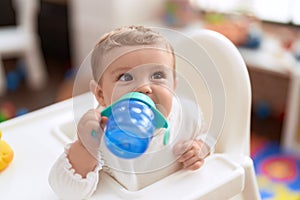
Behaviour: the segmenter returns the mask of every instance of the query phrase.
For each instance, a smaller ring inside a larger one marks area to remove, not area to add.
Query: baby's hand
[[[200,140],[192,140],[190,141],[181,142],[175,145],[174,150],[174,154],[179,157],[178,158],[178,162],[182,163],[184,168],[191,170],[196,170],[200,168],[204,163],[204,158],[208,156],[209,152],[209,148],[207,144],[206,144]]]
[[[92,109],[83,115],[78,124],[77,134],[79,139],[82,144],[89,152],[94,158],[98,158],[98,151],[103,133],[103,128],[100,126],[104,126],[104,125],[107,121],[107,117],[101,117],[100,113],[97,109]]]

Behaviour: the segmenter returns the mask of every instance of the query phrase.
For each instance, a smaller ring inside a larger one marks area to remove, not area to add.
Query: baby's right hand
[[[78,124],[77,130],[78,138],[82,144],[94,158],[98,159],[98,151],[103,133],[103,129],[102,127],[106,124],[107,120],[107,118],[105,117],[101,117],[101,115],[99,111],[95,109],[91,109],[83,115]]]

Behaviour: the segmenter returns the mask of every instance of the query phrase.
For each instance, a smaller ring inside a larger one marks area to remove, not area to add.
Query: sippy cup
[[[108,149],[116,156],[127,159],[135,158],[141,155],[146,151],[153,136],[155,129],[160,128],[165,128],[166,130],[163,143],[165,146],[168,142],[169,138],[169,130],[168,123],[164,116],[157,110],[153,101],[148,96],[138,92],[131,92],[123,96],[109,107],[102,111],[101,115],[109,118],[106,127],[104,137],[104,142]]]

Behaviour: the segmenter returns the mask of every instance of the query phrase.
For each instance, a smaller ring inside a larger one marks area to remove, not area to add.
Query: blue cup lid
[[[104,109],[101,113],[102,117],[103,116],[109,117],[112,113],[112,107],[116,104],[122,101],[127,100],[137,100],[142,102],[148,105],[152,110],[155,116],[156,128],[165,128],[166,130],[164,137],[164,142],[163,140],[164,145],[168,144],[170,135],[169,131],[169,127],[168,122],[161,112],[157,109],[154,103],[151,98],[146,95],[142,93],[136,92],[131,92],[124,95],[118,100],[108,107]]]

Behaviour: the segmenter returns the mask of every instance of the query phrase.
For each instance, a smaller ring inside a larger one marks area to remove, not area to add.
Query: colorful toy
[[[164,22],[169,26],[182,26],[186,25],[193,20],[195,13],[191,6],[189,1],[175,0],[167,0],[165,3],[165,8],[163,18]]]
[[[249,32],[247,36],[247,38],[244,44],[241,44],[240,46],[252,49],[256,49],[259,48],[261,43],[262,37],[260,33],[261,32],[259,32],[255,30],[249,30]]]
[[[287,152],[282,149],[278,142],[272,141],[265,141],[263,144],[259,145],[258,149],[254,149],[255,153],[253,156],[257,178],[258,183],[262,199],[266,200],[270,200],[295,199],[295,200],[299,199],[300,190],[299,186],[300,182],[300,160],[295,156]]]
[[[14,154],[13,150],[11,148],[5,141],[1,140],[2,136],[2,132],[0,130],[0,172],[4,170],[11,162],[13,160]]]
[[[1,111],[0,113],[0,122],[6,121],[7,120],[3,113]]]
[[[269,104],[267,103],[269,102],[262,101],[258,103],[255,107],[255,112],[256,116],[260,118],[261,119],[265,119],[269,117],[270,117],[271,113],[271,109]]]
[[[154,103],[148,96],[141,93],[136,92],[132,92],[125,95],[119,100],[113,104],[109,107],[102,111],[102,116],[107,116],[108,118],[107,128],[106,129],[104,139],[106,145],[110,151],[114,154],[119,157],[128,159],[137,157],[141,155],[146,151],[151,140],[153,136],[154,130],[157,128],[166,128],[163,142],[165,146],[168,143],[169,137],[168,123],[164,116],[157,110]]]
[[[16,112],[16,117],[23,115],[29,112],[30,111],[26,108],[19,108]]]
[[[10,119],[16,117],[23,115],[27,113],[28,113],[28,109],[24,108],[22,108],[16,109],[16,108],[13,103],[7,101],[0,104],[0,122],[2,122]]]
[[[3,103],[2,103],[0,107],[1,111],[0,111],[5,117],[5,118],[9,119],[14,117],[16,114],[16,110],[14,105],[12,105],[14,104],[8,101],[7,101]]]

